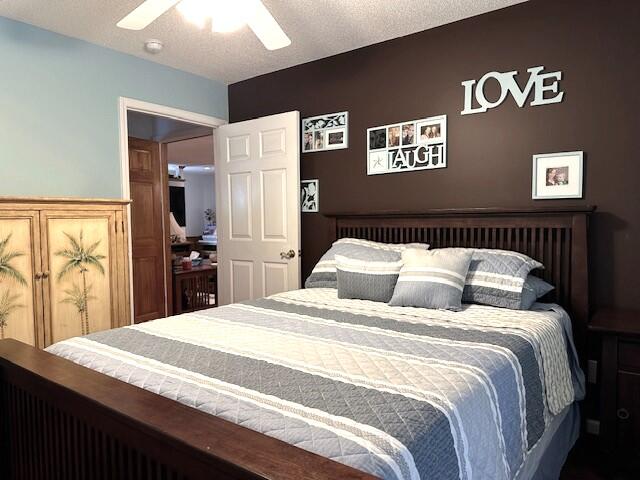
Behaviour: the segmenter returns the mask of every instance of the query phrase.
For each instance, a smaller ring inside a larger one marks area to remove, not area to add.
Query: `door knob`
[[[291,259],[295,257],[295,251],[292,249],[287,252],[280,252],[280,255],[281,259]]]
[[[619,408],[616,413],[619,420],[628,420],[630,416],[630,414],[628,410],[624,408]]]

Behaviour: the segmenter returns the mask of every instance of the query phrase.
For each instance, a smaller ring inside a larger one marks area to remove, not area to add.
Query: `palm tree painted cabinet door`
[[[0,211],[0,338],[13,338],[34,346],[43,347],[44,341],[42,329],[39,323],[40,316],[37,312],[41,309],[41,291],[37,283],[41,281],[40,268],[40,256],[33,253],[39,250],[39,219],[37,211]]]
[[[58,212],[44,211],[40,214],[45,248],[43,260],[46,264],[44,275],[44,291],[46,308],[44,312],[47,343],[54,343],[68,338],[87,334],[112,328],[118,311],[117,287],[116,214],[112,211],[92,212],[86,211],[78,212],[62,211]]]

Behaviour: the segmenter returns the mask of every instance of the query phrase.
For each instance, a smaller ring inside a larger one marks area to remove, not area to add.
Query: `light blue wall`
[[[228,119],[227,88],[224,84],[21,23],[0,17],[0,195],[69,196],[119,198],[121,194],[118,118],[118,98],[122,96]]]

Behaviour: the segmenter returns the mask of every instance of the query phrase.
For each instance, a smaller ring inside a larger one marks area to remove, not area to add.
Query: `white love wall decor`
[[[562,78],[562,71],[542,73],[544,66],[528,68],[529,78],[523,90],[516,80],[517,71],[503,72],[492,71],[487,73],[478,80],[468,80],[461,83],[465,90],[464,97],[464,108],[461,112],[462,115],[481,113],[498,106],[503,102],[510,93],[518,106],[522,108],[533,90],[533,98],[529,105],[536,106],[557,103],[562,101],[565,92],[559,91],[559,83]],[[497,100],[491,101],[486,98],[484,90],[485,84],[490,79],[496,80],[500,86],[500,95]],[[545,92],[550,92],[556,95],[545,97]],[[474,96],[478,106],[474,107]]]

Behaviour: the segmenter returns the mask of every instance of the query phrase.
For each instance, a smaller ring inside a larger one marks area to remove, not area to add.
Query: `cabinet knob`
[[[36,280],[40,280],[43,276],[43,274],[39,272],[37,272],[36,274],[35,272],[35,276],[34,274]]]
[[[630,415],[628,410],[624,408],[619,408],[617,411],[617,415],[618,419],[622,420],[626,420],[629,419]]]
[[[49,271],[46,271],[42,273],[42,279],[43,277],[45,279],[49,277],[50,273]]]

